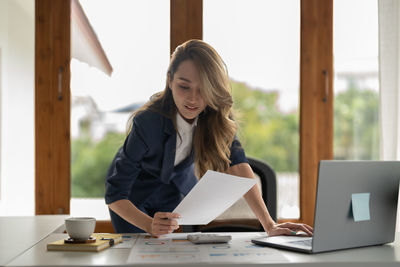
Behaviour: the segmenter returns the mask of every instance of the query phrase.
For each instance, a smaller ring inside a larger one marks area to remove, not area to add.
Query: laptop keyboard
[[[299,245],[311,247],[312,245],[312,240],[311,238],[309,239],[294,241],[289,242],[289,243]]]

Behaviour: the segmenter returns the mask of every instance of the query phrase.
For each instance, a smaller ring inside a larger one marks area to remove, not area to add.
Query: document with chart
[[[128,264],[166,264],[189,263],[219,263],[223,262],[236,263],[244,263],[248,262],[253,263],[284,263],[289,261],[281,251],[274,249],[255,245],[251,243],[251,239],[265,237],[265,233],[250,232],[248,233],[231,233],[232,239],[229,243],[215,244],[207,244],[197,245],[188,241],[185,233],[170,234],[160,238],[151,237],[150,235],[140,235],[131,251],[127,261]]]
[[[239,177],[209,170],[205,174],[195,186],[175,209],[173,212],[180,214],[181,218],[178,221],[179,225],[204,225],[210,222],[231,206],[256,184],[255,179]]]

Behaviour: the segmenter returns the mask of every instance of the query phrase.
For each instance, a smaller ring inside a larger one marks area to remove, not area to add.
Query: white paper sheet
[[[131,235],[123,235],[122,237],[123,241],[111,247],[111,249],[121,249],[132,248],[135,243],[137,239],[137,236]]]
[[[279,250],[266,247],[258,246],[251,243],[251,239],[264,237],[266,233],[260,233],[250,232],[248,233],[228,233],[232,235],[232,239],[229,243],[217,244],[210,244],[194,245],[189,241],[184,239],[183,234],[171,234],[162,238],[155,238],[148,236],[140,235],[137,241],[131,251],[127,261],[128,264],[167,264],[190,263],[247,263],[269,263],[273,262],[278,263],[284,263],[289,261]]]
[[[208,170],[205,174],[195,186],[175,209],[173,212],[180,214],[181,218],[177,220],[180,225],[203,225],[207,224],[221,214],[232,205],[257,183],[255,179],[245,178]]]

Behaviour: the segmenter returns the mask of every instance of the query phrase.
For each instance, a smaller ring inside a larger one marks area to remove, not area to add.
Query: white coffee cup
[[[72,217],[65,219],[65,222],[66,230],[69,236],[74,239],[81,240],[85,240],[89,239],[89,238],[94,231],[96,223],[96,219],[92,217]]]

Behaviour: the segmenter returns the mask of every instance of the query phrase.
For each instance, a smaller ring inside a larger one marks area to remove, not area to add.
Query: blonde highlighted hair
[[[190,40],[177,47],[172,55],[168,69],[166,86],[164,90],[152,96],[150,101],[132,115],[129,121],[128,131],[130,131],[133,117],[142,111],[149,109],[155,111],[172,120],[176,130],[176,118],[177,108],[174,102],[171,91],[168,85],[168,79],[173,80],[175,73],[182,62],[186,60],[191,60],[198,69],[200,77],[200,92],[207,105],[205,109],[199,116],[193,139],[194,159],[196,175],[200,177],[209,169],[224,172],[228,169],[230,162],[230,148],[237,130],[237,125],[233,118],[232,109],[233,102],[227,69],[225,64],[215,49],[208,44],[200,40]]]

